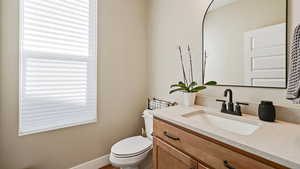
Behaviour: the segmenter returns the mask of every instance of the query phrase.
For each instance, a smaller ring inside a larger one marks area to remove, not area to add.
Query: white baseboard
[[[98,158],[84,163],[74,167],[70,168],[71,169],[98,169],[102,167],[104,167],[110,164],[109,159],[109,154]]]

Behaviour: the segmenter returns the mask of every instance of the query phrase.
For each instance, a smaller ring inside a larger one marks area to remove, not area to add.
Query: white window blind
[[[97,121],[97,98],[97,91],[96,44],[96,32],[97,0],[20,0],[20,86],[20,103],[19,126],[19,135],[23,135],[52,130],[67,127],[95,122]]]

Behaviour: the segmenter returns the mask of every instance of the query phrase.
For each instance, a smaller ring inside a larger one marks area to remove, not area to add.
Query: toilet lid
[[[131,137],[120,141],[112,146],[111,151],[114,154],[122,156],[126,156],[138,154],[145,152],[145,151],[150,149],[152,145],[152,142],[148,139],[141,136],[134,136],[136,137]]]

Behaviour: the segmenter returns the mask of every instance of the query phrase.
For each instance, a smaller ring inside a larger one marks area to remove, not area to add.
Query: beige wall
[[[180,72],[178,64],[179,62],[177,58],[178,54],[175,48],[179,44],[185,44],[190,43],[195,51],[194,57],[201,57],[201,36],[201,24],[203,15],[210,1],[211,0],[191,0],[187,1],[179,0],[175,0],[170,3],[166,0],[151,0],[150,3],[151,6],[150,11],[150,24],[149,34],[151,38],[149,42],[150,46],[149,57],[150,95],[164,98],[175,99],[180,102],[180,98],[179,95],[169,95],[168,93],[170,84],[182,78]],[[234,92],[234,98],[239,101],[243,101],[251,103],[249,110],[249,113],[257,113],[257,105],[262,99],[273,100],[278,106],[278,115],[280,119],[300,122],[300,106],[291,104],[285,98],[286,91],[281,89],[269,89],[243,88],[231,87]],[[200,93],[196,103],[200,104],[221,107],[215,103],[215,98],[223,98],[224,87],[211,87],[207,90]],[[300,0],[288,0],[289,4],[289,32],[294,28],[296,24],[300,24],[300,14],[299,10],[300,4]],[[196,64],[201,64],[197,62]]]
[[[289,19],[291,27],[290,29],[292,29],[298,24],[300,24],[300,10],[299,12],[300,1],[296,0],[288,0],[289,4]]]
[[[165,0],[149,0],[149,36],[149,90],[152,96],[156,96],[164,98],[174,98],[168,95],[170,84],[182,79],[178,50],[177,49],[178,45],[182,45],[186,48],[189,43],[191,45],[194,64],[195,76],[199,82],[200,81],[201,59],[201,50],[200,46],[201,42],[201,24],[207,1],[205,0],[171,0],[173,1]]]
[[[265,27],[286,22],[286,4],[285,0],[241,0],[234,3],[230,4],[209,12],[206,17],[205,28],[205,47],[208,57],[206,65],[205,81],[209,81],[214,80],[221,84],[241,85],[245,84],[244,70],[245,65],[244,60],[244,38],[246,32]]]
[[[18,123],[18,0],[0,0],[0,169],[23,169],[29,167],[33,169],[66,169],[109,153],[111,145],[120,139],[137,134],[140,130],[142,123],[140,115],[144,108],[147,91],[147,74],[146,70],[147,64],[146,55],[146,0],[99,0],[99,48],[98,93],[98,108],[99,122],[92,124],[68,128],[50,132],[20,137],[17,136]]]

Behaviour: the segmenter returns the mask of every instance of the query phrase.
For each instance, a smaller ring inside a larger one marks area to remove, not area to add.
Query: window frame
[[[19,0],[19,53],[19,98],[18,103],[19,107],[18,118],[18,136],[24,136],[34,134],[51,131],[61,129],[89,124],[97,123],[98,121],[98,108],[97,99],[98,101],[97,94],[97,88],[98,74],[97,76],[98,68],[98,64],[97,60],[98,56],[98,16],[99,12],[98,7],[98,0],[88,0],[91,1],[89,2],[94,1],[90,6],[90,8],[92,4],[96,5],[93,8],[95,15],[93,27],[94,25],[94,35],[95,37],[92,45],[94,45],[94,51],[95,57],[93,58],[96,63],[95,64],[95,86],[96,84],[95,93],[96,93],[95,108],[96,112],[95,113],[95,119],[89,121],[70,123],[62,125],[58,125],[54,127],[44,128],[45,129],[34,130],[27,132],[23,132],[21,131],[22,121],[22,109],[23,87],[23,70],[24,56],[23,49],[24,33],[23,35],[24,27],[24,2],[27,0]],[[73,60],[76,61],[84,61],[84,60],[88,62],[89,58],[80,58],[78,59]],[[89,36],[91,36],[90,33]],[[89,65],[88,68],[89,70]]]

